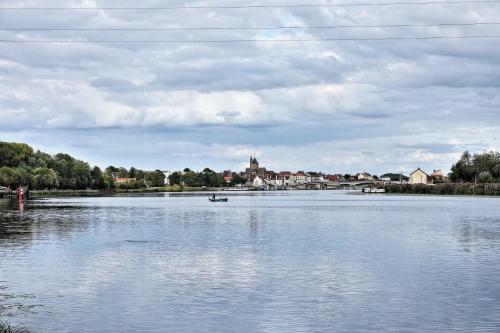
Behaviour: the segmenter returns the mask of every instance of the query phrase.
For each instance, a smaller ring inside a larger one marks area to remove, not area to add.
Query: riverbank
[[[123,189],[101,190],[29,190],[29,198],[54,197],[72,197],[87,196],[91,197],[125,193],[143,193],[186,192],[199,192],[203,191],[210,192],[222,191],[224,188],[212,188],[190,187],[175,185],[174,186],[156,187],[137,189]],[[10,196],[15,196],[14,191]],[[8,194],[4,194],[5,197],[9,196]]]
[[[420,184],[391,184],[383,186],[387,194],[388,193],[419,194],[448,195],[469,195],[500,196],[500,184],[498,183],[477,184],[471,183],[443,183],[441,184],[428,185]]]

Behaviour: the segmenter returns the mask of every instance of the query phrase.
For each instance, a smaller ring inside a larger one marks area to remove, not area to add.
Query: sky
[[[240,170],[247,166],[250,155],[256,156],[263,167],[275,170],[299,170],[344,173],[368,172],[378,174],[389,172],[410,172],[419,166],[428,172],[438,168],[447,171],[465,149],[474,152],[500,149],[500,38],[381,40],[358,40],[394,37],[464,36],[500,35],[500,7],[500,2],[414,5],[264,8],[217,8],[112,10],[107,7],[224,6],[284,4],[317,4],[350,3],[346,0],[263,1],[233,0],[181,1],[74,0],[32,0],[28,1],[1,1],[0,7],[74,7],[96,8],[85,10],[64,10],[0,9],[0,41],[70,41],[74,42],[12,43],[0,42],[0,141],[24,142],[47,153],[64,152],[102,167],[110,165],[168,170],[190,169]],[[86,29],[211,28],[255,28],[154,31],[138,30],[91,31],[5,30],[1,29]],[[269,29],[284,26],[315,27],[350,26],[336,29]],[[199,41],[242,40],[259,40],[259,42],[203,43]],[[435,24],[495,23],[499,24],[435,26]],[[174,43],[154,43],[146,41],[178,41]],[[400,24],[413,26],[380,27]],[[283,42],[296,39],[313,41]]]

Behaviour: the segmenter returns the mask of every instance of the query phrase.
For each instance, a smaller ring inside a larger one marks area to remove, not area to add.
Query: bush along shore
[[[29,333],[31,332],[27,329],[22,327],[12,325],[7,322],[0,322],[0,333]]]
[[[482,183],[478,184],[470,183],[441,183],[432,185],[414,184],[392,184],[384,186],[386,193],[420,194],[450,195],[470,195],[493,196],[500,196],[500,183]]]

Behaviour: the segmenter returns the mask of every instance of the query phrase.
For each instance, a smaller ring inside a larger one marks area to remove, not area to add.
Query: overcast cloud
[[[0,43],[0,140],[25,142],[48,153],[66,152],[103,167],[109,164],[155,169],[202,168],[207,166],[218,170],[243,168],[250,154],[255,153],[263,165],[276,170],[322,170],[328,172],[407,172],[417,167],[448,170],[463,150],[480,151],[500,148],[500,38],[272,43],[278,39],[353,38],[499,35],[500,25],[463,26],[289,30],[127,31],[0,31],[1,40],[195,40],[266,39],[266,43],[54,43],[26,44]],[[413,6],[371,6],[316,8],[163,10],[0,11],[0,27],[5,28],[126,28],[315,26],[500,22],[500,3],[476,3],[472,4],[440,4]],[[231,5],[264,4],[258,1],[140,1],[77,1],[31,0],[22,3],[3,1],[2,7],[156,7],[194,5]],[[318,0],[314,3],[333,3]]]

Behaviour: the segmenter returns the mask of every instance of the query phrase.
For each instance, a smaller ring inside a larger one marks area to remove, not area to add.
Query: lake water
[[[289,192],[231,194],[228,203],[209,203],[206,195],[167,194],[86,198],[60,198],[30,201],[20,212],[16,202],[0,201],[0,319],[22,324],[42,333],[55,332],[431,332],[500,332],[500,198],[368,195],[331,191]]]

